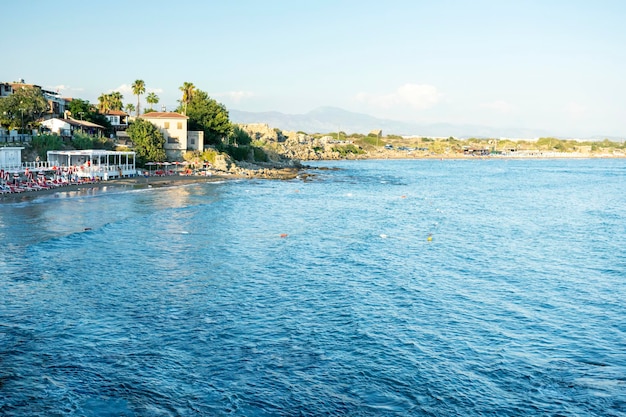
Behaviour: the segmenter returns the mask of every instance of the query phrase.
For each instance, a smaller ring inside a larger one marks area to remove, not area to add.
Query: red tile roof
[[[109,115],[113,115],[126,116],[128,115],[126,112],[118,110],[110,110],[105,114]]]
[[[173,118],[188,119],[188,117],[184,115],[178,113],[172,112],[149,112],[138,116],[139,118],[148,119],[162,119],[167,118],[171,119]]]

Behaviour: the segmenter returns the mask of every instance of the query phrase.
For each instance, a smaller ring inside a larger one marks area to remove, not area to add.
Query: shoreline
[[[202,183],[216,182],[233,179],[241,179],[241,177],[233,175],[191,176],[181,176],[174,175],[162,177],[137,177],[117,179],[80,184],[72,184],[40,190],[28,191],[17,193],[9,193],[0,195],[0,203],[7,202],[17,202],[30,201],[42,196],[53,197],[57,194],[70,193],[77,193],[83,191],[87,192],[105,188],[120,189],[131,189],[135,190],[139,189],[160,188],[172,186]]]
[[[79,184],[73,184],[46,189],[13,193],[0,194],[0,204],[6,202],[20,202],[31,201],[41,196],[53,197],[57,194],[85,192],[108,188],[127,189],[138,189],[159,188],[173,186],[215,182],[230,180],[255,179],[272,179],[285,180],[299,178],[305,179],[312,174],[301,175],[303,171],[317,168],[306,164],[326,161],[331,162],[345,160],[377,160],[381,161],[390,160],[405,160],[409,159],[416,160],[492,160],[513,159],[517,160],[568,159],[623,159],[624,156],[611,155],[595,156],[478,156],[452,155],[431,155],[425,156],[408,155],[404,156],[394,155],[369,155],[365,157],[347,158],[341,159],[305,161],[299,168],[262,168],[258,170],[244,168],[238,173],[215,173],[211,176],[195,175],[144,176],[140,176]]]

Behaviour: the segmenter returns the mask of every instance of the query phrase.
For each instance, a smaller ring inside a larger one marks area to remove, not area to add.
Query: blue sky
[[[305,113],[321,106],[334,106],[383,118],[424,123],[447,123],[544,129],[559,135],[582,137],[589,135],[626,136],[626,1],[529,0],[407,1],[334,0],[296,1],[132,1],[8,0],[3,2],[0,34],[4,47],[0,70],[0,81],[24,81],[60,91],[63,95],[95,101],[100,94],[120,90],[126,102],[137,102],[129,87],[135,79],[144,79],[148,92],[154,91],[170,111],[181,97],[180,86],[188,80],[231,109],[251,111],[277,111],[294,114]]]

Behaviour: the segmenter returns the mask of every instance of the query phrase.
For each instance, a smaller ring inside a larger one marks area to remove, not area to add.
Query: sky
[[[130,87],[136,79],[144,80],[147,92],[155,92],[167,110],[174,110],[183,93],[178,88],[188,81],[231,109],[256,112],[275,111],[291,114],[302,114],[326,105],[381,118],[420,123],[452,123],[507,128],[542,129],[561,136],[582,137],[597,135],[626,138],[626,1],[531,0],[427,0],[317,0],[145,1],[3,0],[0,33],[4,51],[0,66],[0,82],[21,80],[60,92],[63,96],[86,99],[97,104],[99,94],[120,91],[125,103],[137,103]]]

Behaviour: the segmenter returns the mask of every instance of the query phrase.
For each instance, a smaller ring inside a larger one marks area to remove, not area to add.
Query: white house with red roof
[[[115,131],[122,130],[126,130],[128,127],[128,116],[129,116],[126,112],[119,110],[110,110],[104,115]]]

